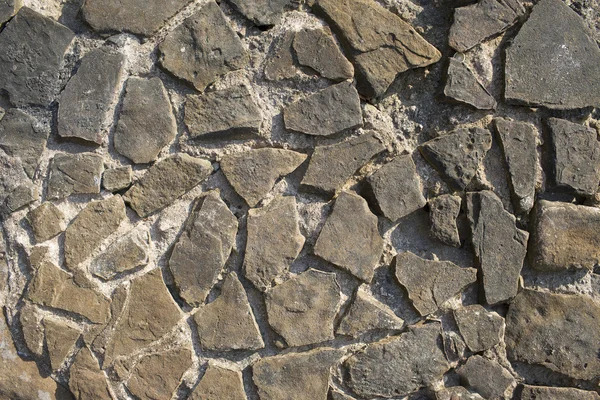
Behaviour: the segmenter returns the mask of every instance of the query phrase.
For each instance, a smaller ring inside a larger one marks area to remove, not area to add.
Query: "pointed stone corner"
[[[76,356],[70,369],[69,388],[77,400],[93,399],[106,400],[110,400],[113,398],[108,385],[106,377],[99,365],[98,361],[87,347],[83,347]]]
[[[375,330],[400,330],[404,325],[404,321],[400,318],[386,305],[377,300],[371,295],[364,291],[359,289],[356,293],[353,301],[349,307],[336,330],[336,334],[358,337],[362,334]]]
[[[323,77],[335,81],[342,81],[353,78],[354,74],[354,68],[339,49],[329,29],[303,29],[295,34],[293,45],[299,64],[313,69]]]
[[[468,67],[467,65],[455,58],[450,58],[450,64],[447,73],[447,77],[446,84],[444,88],[444,94],[445,96],[458,102],[466,104],[480,110],[494,110],[497,105],[496,101]]]

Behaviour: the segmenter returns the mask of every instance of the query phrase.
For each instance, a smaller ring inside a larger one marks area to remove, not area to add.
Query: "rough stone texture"
[[[69,388],[77,400],[93,399],[106,400],[112,399],[104,373],[100,368],[98,362],[87,347],[83,347],[76,356],[70,370]]]
[[[10,213],[12,213],[22,209],[27,206],[39,200],[40,195],[36,186],[29,182],[21,185],[16,188],[7,196],[5,201],[4,208]]]
[[[431,387],[437,382],[441,380],[443,375],[450,367],[441,348],[441,327],[439,323],[432,323],[416,328],[411,328],[405,333],[371,344],[348,359],[345,364],[348,369],[349,377],[348,383],[355,393],[363,397],[381,397],[388,398],[404,396],[426,387]]]
[[[28,180],[21,162],[19,158],[12,157],[8,155],[0,148],[0,166],[3,173],[0,176],[0,204],[4,205],[6,198],[16,189]]]
[[[580,390],[581,389],[569,388],[545,387],[524,385],[520,396],[520,400],[596,400],[600,399],[600,395],[596,392]]]
[[[0,88],[8,93],[11,103],[17,106],[32,105],[47,106],[53,101],[59,89],[59,71],[66,51],[74,37],[74,33],[66,27],[38,13],[27,7],[22,7],[17,14],[7,25],[0,34]]]
[[[323,342],[334,338],[334,321],[341,299],[340,288],[333,273],[322,272],[314,269],[309,270],[273,288],[266,293],[265,300],[269,323],[276,332],[281,335],[289,346],[300,346]]]
[[[51,162],[49,176],[47,186],[47,200],[58,200],[63,199],[73,194],[91,194],[100,193],[101,176],[104,170],[104,162],[101,155],[90,153],[83,153],[73,154],[64,153],[55,155]]]
[[[483,279],[483,287],[486,302],[491,305],[507,302],[513,298],[517,293],[520,274],[527,251],[528,232],[518,229],[513,215],[504,210],[501,200],[492,191],[483,191],[467,193],[467,214],[472,234],[472,243],[474,252],[479,264]]]
[[[336,200],[332,211],[321,231],[314,247],[314,254],[348,272],[367,283],[372,280],[375,268],[379,262],[383,249],[384,242],[379,233],[377,223],[377,217],[371,213],[366,200],[355,194],[345,191],[340,194]]]
[[[516,384],[515,380],[508,371],[498,363],[478,355],[474,355],[468,359],[466,363],[457,369],[458,374],[465,385],[482,396],[487,399],[497,399],[512,398],[511,394]]]
[[[246,152],[225,156],[220,164],[222,170],[228,181],[239,195],[243,198],[250,207],[256,207],[261,200],[268,194],[278,179],[291,173],[299,167],[306,159],[307,155],[287,150],[270,148],[254,149]]]
[[[286,129],[300,132],[305,134],[317,136],[327,136],[362,126],[363,122],[359,95],[351,82],[342,82],[315,93],[287,106],[283,111],[284,120]]]
[[[440,52],[419,35],[414,28],[399,17],[381,6],[373,0],[318,0],[315,5],[315,10],[324,16],[341,38],[348,51],[354,54],[352,61],[355,66],[359,93],[368,98],[379,97],[385,93],[398,74],[413,68],[424,67],[438,62],[441,57]]]
[[[457,218],[460,212],[461,204],[462,201],[460,197],[451,195],[441,195],[429,200],[431,226],[430,233],[432,237],[447,245],[455,247],[460,247],[461,243],[457,225]]]
[[[189,400],[220,400],[224,398],[232,400],[246,400],[246,396],[243,383],[241,372],[223,368],[210,363],[207,368],[199,383],[189,397]]]
[[[66,229],[65,218],[63,213],[53,204],[49,202],[45,202],[38,207],[30,211],[27,215],[27,219],[32,228],[35,240],[39,243],[46,241],[57,235]]]
[[[495,109],[497,104],[495,100],[480,82],[466,64],[455,58],[450,58],[447,74],[446,84],[444,88],[444,95],[459,102],[467,104],[477,109],[484,110],[491,110]],[[499,0],[490,0],[495,2]]]
[[[105,280],[109,280],[148,264],[148,252],[150,244],[150,236],[148,231],[135,231],[116,240],[112,243],[98,256],[90,263],[90,271],[93,275]]]
[[[75,138],[99,144],[105,140],[105,134],[104,130],[108,113],[117,93],[120,77],[123,72],[125,56],[107,47],[93,50],[83,58],[77,72],[70,80],[60,96],[57,127],[59,136],[67,138]]]
[[[424,316],[435,312],[448,300],[457,295],[470,284],[477,280],[477,271],[472,268],[462,268],[449,261],[433,261],[423,259],[409,252],[405,252],[398,255],[395,262],[395,275],[397,280],[407,291],[413,305],[420,314]]]
[[[132,175],[132,170],[131,166],[125,166],[121,167],[115,168],[105,170],[102,177],[102,184],[103,188],[107,190],[112,192],[116,192],[121,190],[126,189],[131,185],[133,176]]]
[[[273,50],[269,57],[268,56],[264,70],[265,78],[271,81],[276,81],[286,79],[290,79],[294,77],[298,74],[297,68],[295,66],[295,52],[293,48],[293,43],[296,32],[288,30],[275,42]]]
[[[45,318],[43,323],[45,334],[45,343],[50,359],[50,365],[53,370],[57,370],[69,354],[74,348],[77,341],[81,335],[82,331],[65,323],[46,318]]]
[[[284,196],[275,199],[263,208],[249,210],[247,226],[248,237],[246,245],[246,252],[243,267],[245,277],[252,282],[257,289],[263,291],[270,287],[277,279],[287,271],[289,267],[299,254],[304,244],[305,240],[299,229],[299,216],[296,207],[296,201],[294,197]]]
[[[336,334],[341,335],[346,335],[354,337],[358,337],[362,334],[375,330],[401,330],[405,322],[400,318],[386,305],[378,301],[371,295],[359,289],[356,293],[352,302],[336,330]]]
[[[489,312],[479,304],[472,305],[454,310],[454,318],[461,334],[470,350],[475,353],[487,350],[495,346],[501,342],[504,330],[504,321],[502,317],[493,312]]]
[[[9,20],[18,10],[22,5],[22,0],[0,0],[0,24],[1,24]]]
[[[478,394],[470,392],[465,388],[461,386],[455,386],[453,387],[445,388],[435,393],[436,397],[434,398],[437,400],[486,400]]]
[[[161,66],[175,76],[190,83],[199,91],[204,91],[206,87],[228,72],[244,68],[249,61],[249,57],[243,44],[231,27],[217,4],[211,0],[198,11],[169,34],[159,47]]]
[[[353,78],[354,74],[354,69],[352,65],[341,52],[334,39],[330,31],[323,29],[303,29],[295,34],[293,42],[293,48],[297,57],[299,64],[311,68],[317,72],[323,77],[335,81],[341,81]]]
[[[581,18],[563,2],[559,0],[543,0],[536,4],[530,16],[506,51],[505,82],[505,97],[508,102],[536,106],[542,106],[552,109],[573,109],[600,105],[600,50]]]
[[[292,0],[231,0],[231,3],[246,17],[254,22],[257,26],[271,26],[277,24],[280,20],[284,11],[292,8],[293,2]]]
[[[35,356],[40,358],[43,356],[44,336],[42,321],[43,317],[41,314],[39,307],[30,303],[25,303],[24,307],[20,310],[19,317],[19,322],[22,329],[24,342],[28,350]]]

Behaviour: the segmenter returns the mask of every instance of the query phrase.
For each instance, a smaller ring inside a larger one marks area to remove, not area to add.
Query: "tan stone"
[[[82,332],[79,328],[74,327],[68,324],[49,318],[44,318],[43,323],[45,335],[45,341],[49,356],[51,369],[56,371],[61,365],[65,359],[73,349]]]
[[[91,399],[104,400],[112,400],[106,377],[100,368],[98,362],[91,352],[87,347],[83,347],[76,356],[70,369],[69,388],[77,400],[87,400]]]
[[[371,295],[360,289],[356,293],[355,297],[341,321],[336,331],[337,334],[357,337],[364,333],[374,330],[398,330],[402,329],[404,322],[401,318],[397,317],[393,311],[386,305],[378,301]]]
[[[50,239],[66,229],[65,218],[63,213],[53,204],[49,202],[45,202],[38,207],[30,211],[27,215],[27,219],[32,228],[34,237],[36,242],[40,243]]]
[[[199,383],[190,395],[189,400],[220,400],[224,399],[233,400],[246,400],[246,395],[244,389],[241,372],[222,368],[211,363],[210,362],[205,372]]]

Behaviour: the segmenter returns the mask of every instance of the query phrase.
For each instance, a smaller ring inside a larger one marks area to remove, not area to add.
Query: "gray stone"
[[[73,154],[64,153],[55,155],[51,162],[47,186],[47,200],[59,200],[67,197],[73,194],[95,194],[100,193],[101,176],[104,170],[104,162],[103,157],[97,154],[89,153],[83,153]]]
[[[354,69],[352,65],[341,52],[329,29],[304,29],[296,33],[293,42],[293,48],[297,57],[299,64],[311,68],[325,78],[336,81],[342,81],[353,78],[354,74]]]
[[[313,9],[320,14],[324,15],[326,19],[341,38],[348,52],[354,54],[353,61],[355,66],[359,92],[366,98],[378,97],[384,94],[398,74],[413,68],[424,67],[438,62],[441,57],[441,53],[418,34],[414,28],[399,17],[372,0],[318,0]]]
[[[254,22],[257,26],[273,26],[279,22],[284,12],[292,8],[294,2],[291,0],[230,0],[233,5],[246,17]]]
[[[122,167],[112,168],[104,171],[102,178],[102,184],[103,188],[107,190],[112,192],[116,192],[121,190],[126,189],[131,186],[133,175],[131,166],[124,166]]]
[[[113,398],[110,392],[106,378],[103,372],[100,368],[98,362],[91,352],[87,347],[83,347],[76,356],[70,370],[69,389],[77,400],[93,399],[106,400],[110,400]]]
[[[32,105],[46,106],[53,102],[60,88],[60,73],[65,53],[74,37],[74,33],[66,27],[26,7],[22,7],[17,14],[0,33],[0,47],[2,51],[0,55],[0,89],[8,93],[11,103],[17,106]]]
[[[249,210],[248,215],[247,229],[248,235],[245,257],[243,267],[245,277],[252,282],[257,289],[263,291],[268,288],[289,269],[289,267],[299,254],[304,244],[305,240],[299,229],[299,216],[296,207],[296,201],[294,197],[285,196],[277,198],[263,208]]]
[[[470,350],[475,353],[487,350],[499,344],[502,340],[504,329],[504,319],[495,312],[489,312],[480,305],[475,304],[454,310],[454,318],[461,334]]]
[[[249,56],[243,44],[231,27],[217,4],[212,0],[207,3],[197,12],[168,34],[165,40],[159,45],[160,61],[161,66],[175,76],[192,84],[197,90],[202,91],[221,76],[231,71],[244,68],[249,60]]]
[[[443,374],[450,368],[441,347],[441,325],[437,323],[432,323],[417,327],[411,327],[408,332],[367,345],[364,349],[351,356],[345,363],[348,369],[348,384],[357,395],[367,398],[377,397],[392,398],[402,397],[423,388],[430,388],[442,379]]]
[[[49,356],[51,369],[55,370],[59,369],[67,357],[73,350],[77,341],[81,335],[82,331],[80,329],[63,322],[48,318],[44,318],[43,323],[45,335],[45,343]]]
[[[18,10],[22,5],[22,0],[0,0],[0,24],[1,24],[9,20]]]
[[[384,243],[378,231],[378,219],[369,209],[367,202],[361,197],[352,193],[344,191],[336,199],[332,212],[325,222],[314,247],[314,254],[350,273],[366,283],[371,282],[375,268],[378,264],[383,250]]]
[[[177,133],[177,127],[168,95],[160,79],[156,77],[149,79],[132,77],[127,80],[123,102],[119,116],[119,120],[114,135],[114,144],[115,150],[135,163],[143,164],[152,162],[157,158],[162,149],[174,139]]]
[[[495,100],[485,88],[478,80],[474,74],[465,63],[455,58],[450,58],[450,62],[447,73],[446,84],[444,88],[444,95],[456,101],[467,104],[479,110],[494,110],[497,104]],[[495,2],[499,0],[489,0]]]
[[[384,216],[392,221],[396,221],[401,218],[425,206],[427,202],[422,193],[422,186],[411,155],[404,155],[398,157],[378,170],[367,179],[378,206]]]
[[[286,129],[316,136],[326,136],[362,126],[363,121],[359,95],[351,82],[342,82],[315,93],[287,106],[283,112]]]
[[[509,372],[497,362],[481,357],[483,356],[475,355],[468,359],[466,363],[458,368],[457,372],[461,379],[468,388],[475,391],[486,399],[508,399],[512,398],[512,391],[516,385],[516,381]]]
[[[306,160],[307,155],[288,150],[271,148],[262,148],[224,156],[220,164],[221,168],[226,178],[235,190],[246,202],[251,207],[256,207],[259,202],[269,193],[278,179],[291,173],[295,170]]]
[[[454,331],[450,330],[445,330],[442,332],[442,336],[444,348],[444,352],[446,356],[448,361],[452,363],[457,363],[464,360],[467,352],[467,346],[460,334]]]
[[[340,288],[333,273],[327,273],[313,269],[308,270],[266,292],[265,301],[269,324],[286,342],[288,346],[293,347],[319,343],[334,339],[334,320],[338,310],[341,297]]]
[[[262,120],[262,114],[255,101],[249,87],[239,85],[220,90],[207,92],[199,96],[188,96],[185,105],[185,122],[191,138],[204,139],[220,138],[237,139],[254,138],[258,136]]]
[[[246,400],[247,398],[244,390],[244,386],[241,372],[223,368],[209,362],[208,366],[204,373],[199,383],[189,396],[189,400],[221,400],[225,398],[232,400]]]
[[[138,230],[124,236],[116,240],[112,243],[98,256],[90,263],[90,271],[93,275],[105,280],[109,280],[121,276],[126,273],[131,272],[140,267],[147,265],[148,261],[148,252],[150,244],[150,239],[149,232],[145,230]]]
[[[232,272],[225,277],[220,296],[212,302],[201,307],[193,316],[197,329],[201,348],[211,351],[247,350],[257,350],[265,347],[257,324],[245,291],[236,274]]]
[[[522,400],[600,400],[600,396],[597,392],[588,391],[572,388],[548,387],[540,386],[534,386],[524,385],[519,399]]]
[[[600,179],[600,144],[597,137],[597,132],[591,128],[564,120],[555,118],[549,118],[548,123],[550,130],[552,173],[553,182],[557,188],[572,191],[581,195],[592,196],[597,192]]]
[[[107,115],[116,99],[117,92],[125,61],[125,56],[107,47],[91,50],[82,60],[76,73],[70,80],[63,91],[59,99],[58,120],[57,128],[59,136],[69,138],[76,138],[95,143],[102,144],[106,136],[104,132],[107,127]]]
[[[211,163],[207,160],[192,157],[186,154],[178,153],[160,161],[149,168],[143,177],[139,180],[125,193],[124,198],[139,216],[143,218],[169,205],[174,201],[192,189],[211,174],[213,170]]]
[[[38,207],[30,211],[27,215],[27,219],[32,228],[35,240],[39,243],[46,241],[57,235],[66,229],[65,216],[55,205],[49,202],[44,202]]]
[[[488,130],[479,128],[459,128],[451,133],[438,137],[423,144],[419,149],[424,157],[442,176],[454,189],[460,190],[464,190],[475,176],[479,167],[486,155],[492,144],[492,135]]]
[[[600,105],[600,50],[581,17],[560,0],[544,0],[537,3],[529,17],[510,46],[506,49],[505,74],[505,97],[508,102],[534,106],[542,106],[553,109],[574,109]]]
[[[6,210],[10,213],[17,211],[33,203],[39,199],[40,195],[37,187],[32,184],[33,183],[28,182],[19,186],[12,191],[7,197],[4,205]]]
[[[307,171],[301,183],[303,189],[309,191],[313,191],[331,196],[345,184],[352,176],[357,171],[373,158],[387,149],[375,135],[370,133],[335,144],[316,147],[311,157]]]
[[[473,268],[462,268],[449,261],[433,261],[423,259],[409,252],[405,252],[397,255],[395,262],[395,275],[398,281],[407,291],[408,295],[417,311],[424,316],[435,312],[448,300],[457,295],[469,285],[477,281],[477,271]]]
[[[284,32],[282,36],[278,38],[274,41],[273,49],[267,59],[265,65],[264,73],[267,80],[274,81],[293,78],[298,74],[298,70],[295,65],[295,53],[293,49],[293,43],[296,32],[289,30]]]
[[[429,200],[430,216],[431,224],[430,235],[434,238],[447,245],[459,248],[461,246],[461,242],[457,226],[457,218],[460,212],[461,204],[461,197],[447,194],[441,195]]]
[[[453,387],[445,388],[436,392],[435,395],[436,395],[435,399],[438,400],[486,400],[478,394],[469,392],[467,389],[461,386],[455,386]]]
[[[364,333],[376,330],[401,330],[405,322],[400,318],[386,305],[378,301],[371,295],[364,291],[359,289],[356,293],[353,302],[349,307],[336,330],[336,334],[351,336],[356,338]]]
[[[504,210],[501,200],[491,191],[467,193],[467,215],[472,235],[472,245],[483,276],[483,289],[487,303],[491,305],[508,302],[517,294],[520,274],[527,251],[527,245],[529,233],[517,228],[515,216]]]
[[[0,175],[0,205],[4,205],[7,198],[14,190],[23,184],[29,183],[30,181],[24,170],[20,159],[8,155],[0,148],[0,170],[3,172]]]

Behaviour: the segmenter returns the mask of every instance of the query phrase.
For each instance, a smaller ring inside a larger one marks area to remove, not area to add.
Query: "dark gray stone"
[[[51,162],[49,175],[47,185],[47,196],[48,200],[57,200],[65,198],[73,194],[93,194],[100,193],[100,189],[101,177],[104,170],[104,162],[103,157],[97,154],[89,153],[83,153],[73,154],[64,153],[55,155]]]
[[[534,386],[524,385],[519,399],[522,400],[600,400],[600,395],[595,392],[582,390],[574,388],[547,387],[541,386]]]
[[[131,186],[133,175],[131,166],[124,166],[122,167],[112,168],[104,171],[102,178],[102,184],[103,188],[107,190],[112,192],[116,192],[127,188]]]
[[[487,350],[495,346],[501,342],[504,330],[504,321],[502,317],[494,312],[489,312],[480,305],[476,304],[460,308],[454,310],[454,317],[460,332],[470,350],[475,353]]]
[[[341,52],[334,39],[330,31],[325,29],[303,29],[295,34],[293,46],[299,65],[309,67],[319,73],[322,77],[336,81],[342,81],[347,79],[351,79],[354,75],[354,69],[352,65]]]
[[[0,0],[0,24],[1,24],[9,20],[18,10],[22,5],[22,0]]]
[[[245,16],[259,26],[271,26],[277,24],[280,20],[284,12],[292,7],[294,3],[293,0],[230,0],[231,3]]]
[[[293,49],[293,43],[296,32],[289,30],[284,32],[282,36],[274,40],[273,49],[267,59],[265,66],[264,72],[266,80],[274,81],[293,78],[298,74],[298,70],[295,65],[295,52]]]
[[[400,318],[386,305],[378,301],[371,295],[364,291],[359,289],[356,293],[352,302],[345,314],[336,330],[336,334],[351,336],[356,338],[365,333],[375,330],[401,330],[405,322]]]
[[[5,201],[10,194],[20,186],[24,184],[28,184],[30,181],[23,168],[20,158],[12,157],[8,155],[0,148],[0,171],[3,171],[0,175],[0,205],[4,205]]]
[[[35,240],[39,243],[43,242],[57,235],[66,229],[65,218],[64,214],[53,204],[49,202],[44,202],[38,207],[30,211],[27,215],[27,219],[32,228]]]
[[[21,185],[16,188],[7,196],[4,204],[4,208],[7,212],[12,213],[21,209],[33,203],[39,199],[40,195],[37,187],[30,182]]]
[[[132,271],[147,264],[148,262],[148,252],[150,244],[150,237],[148,231],[135,231],[116,240],[107,247],[100,255],[93,259],[90,265],[90,271],[93,275],[105,280],[109,280],[128,272]]]
[[[444,95],[459,102],[467,104],[477,109],[484,110],[491,110],[495,109],[497,104],[495,100],[485,88],[478,80],[474,74],[465,63],[455,58],[450,58],[450,62],[447,74],[446,84],[444,90]],[[490,0],[495,2],[496,0]]]
[[[457,372],[465,386],[478,393],[483,397],[487,399],[508,399],[512,398],[512,392],[516,386],[516,382],[512,375],[503,367],[498,362],[490,360],[478,355],[474,355],[468,359],[466,363],[457,369]]]
[[[457,218],[460,212],[461,204],[461,197],[447,194],[441,195],[429,200],[431,226],[430,233],[432,237],[447,245],[459,248],[461,244],[459,233],[457,227]]]

